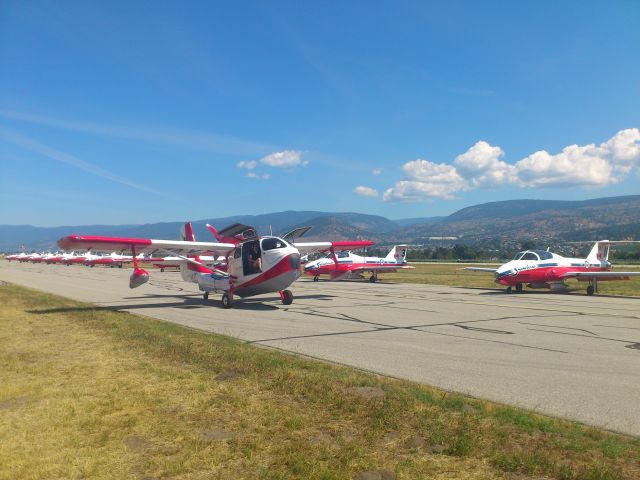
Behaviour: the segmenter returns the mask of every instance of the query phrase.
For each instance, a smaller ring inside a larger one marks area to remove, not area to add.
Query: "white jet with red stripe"
[[[246,225],[234,224],[218,232],[212,226],[206,225],[216,238],[216,242],[196,242],[191,223],[187,223],[182,227],[180,240],[164,240],[133,238],[73,235],[60,239],[57,244],[65,250],[82,249],[94,252],[129,252],[134,262],[134,270],[130,277],[130,288],[141,286],[149,280],[149,273],[139,266],[139,255],[169,255],[178,259],[183,280],[197,284],[207,300],[210,292],[222,292],[222,307],[230,308],[236,295],[242,298],[273,292],[279,292],[283,305],[290,305],[294,296],[288,288],[300,275],[300,254],[315,252],[335,252],[366,247],[374,243],[369,241],[323,242],[293,242],[293,237],[258,236],[255,229]],[[202,262],[201,255],[224,259],[218,267]]]

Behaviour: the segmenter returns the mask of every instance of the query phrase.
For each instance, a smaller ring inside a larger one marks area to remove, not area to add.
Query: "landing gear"
[[[164,272],[164,268],[162,266],[160,269],[160,272]]]
[[[233,303],[233,298],[229,293],[225,292],[222,297],[221,302],[223,308],[227,309],[232,307]]]
[[[522,293],[523,289],[523,287],[522,283],[517,283],[516,286],[516,292],[518,293]]]
[[[510,286],[508,286],[505,291],[506,294],[511,294],[512,292],[512,287]]]
[[[292,304],[293,300],[293,295],[291,291],[289,290],[285,290],[280,292],[281,297],[283,306],[284,305],[288,305]]]
[[[373,283],[377,282],[377,274],[375,273],[373,273],[369,279],[370,284],[371,283]]]
[[[121,262],[118,266],[118,268],[123,268],[123,264]]]
[[[593,285],[589,285],[586,291],[588,296],[593,296],[595,292],[594,286]]]
[[[207,301],[209,296],[209,292],[204,292],[203,296],[203,300]]]
[[[313,281],[316,282],[319,280],[319,276],[317,275],[316,274],[313,278]]]
[[[598,290],[598,283],[597,278],[593,278],[590,283],[590,284],[587,288],[587,295],[589,296],[593,296]]]

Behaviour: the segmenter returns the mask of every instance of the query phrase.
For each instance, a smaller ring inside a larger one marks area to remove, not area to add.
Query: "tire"
[[[227,309],[232,307],[233,303],[233,301],[231,297],[228,293],[225,292],[222,297],[221,301],[222,307],[223,308]]]
[[[507,294],[511,294],[512,292],[512,287],[510,286],[506,288],[505,293]]]
[[[316,274],[313,278],[313,281],[316,282],[319,280],[319,276],[317,275]]]
[[[164,272],[164,268],[162,268],[161,267],[160,272]]]
[[[375,276],[376,275],[371,275],[370,279],[369,277],[369,282],[371,283],[375,283],[377,280]]]
[[[203,297],[204,300],[207,301],[209,296],[209,292],[204,292]]]
[[[293,295],[291,291],[289,290],[285,290],[281,293],[283,293],[282,304],[284,305],[288,305],[292,304],[293,300]]]
[[[517,293],[522,293],[523,289],[523,287],[522,283],[517,283],[515,288]]]
[[[589,285],[586,291],[588,296],[593,296],[595,292],[593,285]]]

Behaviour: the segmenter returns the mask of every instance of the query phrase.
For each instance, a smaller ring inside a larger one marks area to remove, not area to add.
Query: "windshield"
[[[518,260],[527,252],[522,251],[520,252],[518,252],[513,258],[513,260]]]

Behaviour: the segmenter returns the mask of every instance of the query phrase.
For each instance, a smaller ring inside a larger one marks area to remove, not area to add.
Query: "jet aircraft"
[[[630,276],[639,276],[640,272],[611,271],[612,266],[608,259],[610,246],[614,244],[636,243],[640,242],[602,240],[595,243],[589,254],[586,258],[568,258],[549,251],[539,250],[529,250],[518,252],[512,260],[495,269],[490,268],[466,267],[465,270],[494,273],[496,282],[506,286],[506,293],[511,293],[514,288],[516,292],[521,292],[524,284],[530,288],[546,288],[552,291],[566,291],[568,287],[564,280],[575,277],[578,281],[589,282],[586,290],[588,295],[592,295],[597,292],[598,281],[628,280]]]
[[[340,280],[350,278],[364,278],[364,272],[372,272],[369,281],[373,283],[377,281],[379,272],[395,272],[400,269],[410,269],[415,267],[407,265],[406,257],[408,245],[396,245],[390,251],[386,257],[369,257],[356,255],[349,251],[345,251],[338,253],[331,252],[326,256],[317,260],[306,263],[304,267],[305,274],[314,276],[314,281],[318,281],[320,275],[329,275],[331,280]]]

